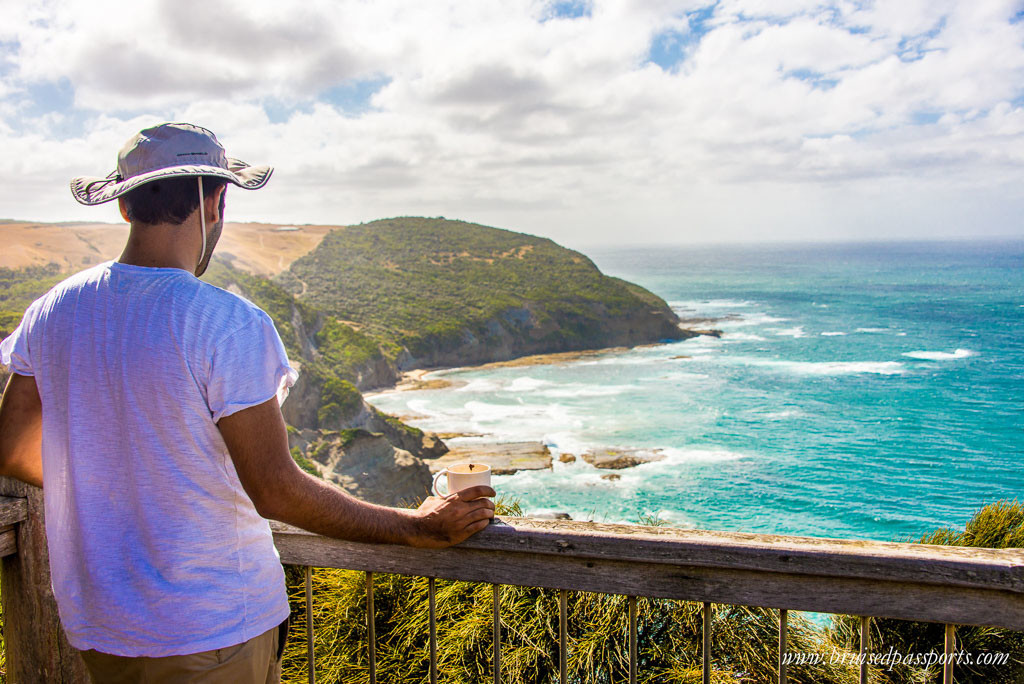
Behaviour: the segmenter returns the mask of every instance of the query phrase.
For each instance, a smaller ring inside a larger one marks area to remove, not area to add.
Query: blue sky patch
[[[65,113],[74,109],[74,88],[69,80],[65,78],[55,82],[39,82],[28,85],[25,89],[24,96],[25,108],[21,111],[26,118],[38,116],[48,113],[55,112]]]
[[[364,113],[370,109],[370,100],[373,95],[391,82],[391,77],[378,77],[376,78],[353,80],[327,90],[320,93],[316,100],[331,104],[339,108],[346,114],[355,115]]]
[[[292,100],[283,101],[277,98],[267,98],[262,101],[261,105],[269,121],[273,124],[286,123],[295,112],[311,113],[313,108],[312,103],[306,102],[297,104]]]
[[[591,3],[586,0],[558,0],[552,3],[545,18],[550,19],[555,18],[574,19],[591,16],[592,10]]]
[[[792,78],[806,82],[811,85],[812,89],[827,90],[835,87],[839,83],[838,79],[825,76],[823,73],[814,71],[809,69],[795,69],[785,73],[783,78]]]
[[[709,21],[713,16],[717,3],[686,14],[689,26],[689,30],[685,32],[674,30],[667,30],[657,33],[651,41],[648,57],[648,61],[656,64],[664,70],[669,71],[684,60],[687,54],[710,30]]]
[[[918,111],[911,114],[910,120],[913,125],[931,125],[937,123],[943,114],[942,112],[926,111]]]
[[[935,51],[925,47],[930,39],[934,38],[939,35],[946,26],[947,21],[944,17],[937,22],[934,28],[920,34],[905,36],[901,37],[897,47],[897,55],[901,61],[908,62],[918,61],[923,58],[928,52]]]
[[[0,41],[0,75],[5,75],[13,71],[14,67],[13,58],[19,50],[21,44],[17,41]]]

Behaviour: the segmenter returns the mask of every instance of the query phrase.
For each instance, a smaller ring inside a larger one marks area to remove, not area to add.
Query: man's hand
[[[495,507],[493,501],[485,497],[493,497],[497,494],[490,486],[477,485],[443,497],[430,496],[419,506],[415,513],[420,533],[409,539],[409,545],[427,548],[442,548],[459,543],[487,526],[494,515]]]

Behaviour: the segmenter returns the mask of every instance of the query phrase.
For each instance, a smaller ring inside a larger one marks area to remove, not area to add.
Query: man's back
[[[63,408],[43,413],[43,477],[53,582],[63,622],[73,646],[120,655],[165,656],[219,648],[242,642],[279,624],[288,613],[282,572],[267,524],[258,514],[243,489],[216,423],[223,417],[270,399],[295,379],[278,336],[266,314],[240,298],[206,284],[180,268],[145,268],[111,261],[71,277],[32,305],[18,331],[6,342],[3,355],[16,373],[34,375],[43,405]]]
[[[55,595],[64,627],[97,683],[208,681],[261,684],[280,681],[281,636],[288,610],[282,571],[265,517],[275,519],[321,534],[354,541],[445,548],[485,528],[494,511],[490,486],[470,487],[443,498],[429,497],[414,511],[370,505],[301,470],[291,456],[280,401],[296,377],[270,318],[246,301],[195,279],[205,271],[222,232],[226,184],[248,190],[263,188],[273,169],[231,159],[211,131],[187,123],[166,123],[140,130],[122,147],[114,173],[73,178],[70,189],[79,202],[90,206],[117,200],[123,218],[132,225],[121,257],[72,277],[30,306],[17,330],[0,343],[0,362],[14,372],[0,400],[0,474],[44,488],[47,537]]]

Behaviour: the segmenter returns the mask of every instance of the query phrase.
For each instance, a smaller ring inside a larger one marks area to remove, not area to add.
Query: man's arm
[[[34,377],[14,374],[10,378],[0,404],[0,475],[8,476],[39,487],[43,486],[41,453],[42,413],[41,401]]]
[[[239,411],[220,420],[218,426],[225,441],[242,485],[262,517],[282,521],[322,535],[354,541],[405,544],[416,546],[440,548],[458,543],[486,527],[494,513],[494,503],[484,497],[496,494],[490,487],[474,487],[444,498],[430,497],[416,510],[385,507],[358,500],[336,487],[302,471],[289,454],[285,422],[275,398],[265,403]]]

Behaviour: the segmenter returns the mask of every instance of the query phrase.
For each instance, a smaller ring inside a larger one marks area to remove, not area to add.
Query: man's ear
[[[211,195],[205,197],[205,210],[207,222],[211,224],[216,223],[222,219],[220,215],[220,205],[221,197],[226,190],[226,184],[219,186],[217,190]]]
[[[123,195],[118,198],[118,204],[121,215],[124,220],[129,223],[131,222],[127,212],[126,203]]]

